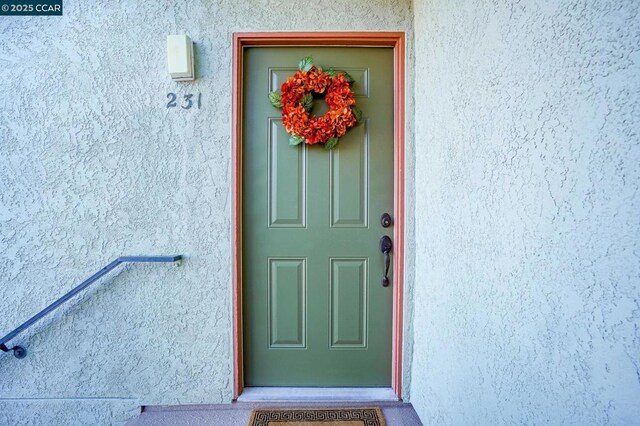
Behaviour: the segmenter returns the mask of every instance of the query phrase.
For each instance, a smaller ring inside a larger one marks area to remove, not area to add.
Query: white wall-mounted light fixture
[[[175,81],[190,81],[195,79],[195,74],[194,45],[190,37],[186,35],[167,35],[167,47],[168,69],[171,78]]]

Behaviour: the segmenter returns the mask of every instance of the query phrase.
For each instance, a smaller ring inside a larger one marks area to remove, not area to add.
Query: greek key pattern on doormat
[[[338,425],[342,422],[358,422],[364,426],[385,426],[384,416],[379,408],[337,408],[333,409],[254,409],[248,426],[267,426],[281,423],[281,426],[294,425],[300,422],[308,422],[329,423]]]

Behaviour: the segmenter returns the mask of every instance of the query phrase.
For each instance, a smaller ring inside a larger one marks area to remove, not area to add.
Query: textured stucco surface
[[[640,4],[636,1],[429,1],[415,1],[416,91],[416,238],[415,335],[411,401],[425,424],[452,425],[519,424],[640,425],[640,88]]]
[[[233,31],[330,30],[406,31],[411,44],[413,27],[410,1],[376,0],[347,0],[310,2],[278,1],[64,1],[64,17],[0,17],[0,299],[2,303],[0,334],[8,331],[112,259],[123,254],[188,254],[183,265],[136,265],[123,268],[12,343],[26,345],[30,356],[20,361],[10,356],[0,356],[0,424],[118,424],[142,404],[225,403],[232,399],[231,340],[231,167],[231,35]],[[196,43],[197,82],[176,84],[169,79],[165,66],[166,34],[188,33]],[[202,93],[202,110],[165,109],[167,92]]]

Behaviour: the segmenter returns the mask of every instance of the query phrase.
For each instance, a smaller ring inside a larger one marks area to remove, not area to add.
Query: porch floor
[[[272,408],[276,407],[287,408],[341,407],[377,406],[382,409],[388,426],[422,426],[422,423],[410,403],[383,401],[381,402],[247,402],[235,402],[231,404],[179,406],[154,406],[144,407],[143,412],[137,417],[128,422],[127,426],[209,426],[213,425],[228,426],[247,426],[253,408]]]

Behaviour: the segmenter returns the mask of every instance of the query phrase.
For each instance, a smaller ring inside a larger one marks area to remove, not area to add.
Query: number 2
[[[171,99],[169,101],[167,104],[167,108],[176,107],[176,103],[177,95],[174,93],[168,93],[167,96],[167,98]]]

